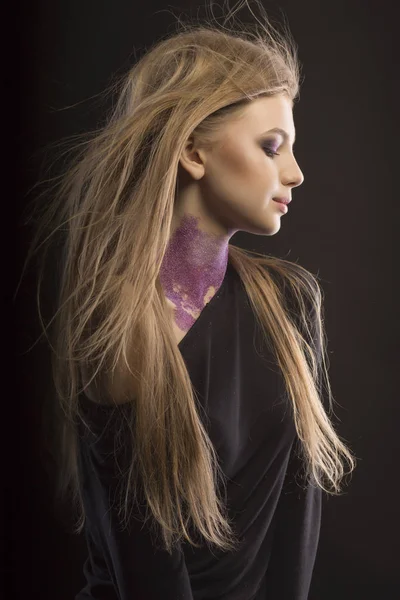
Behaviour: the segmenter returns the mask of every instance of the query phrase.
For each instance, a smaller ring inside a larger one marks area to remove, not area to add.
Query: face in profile
[[[224,278],[227,267],[229,239],[237,231],[270,236],[279,231],[282,217],[288,212],[273,198],[292,197],[292,188],[300,185],[305,179],[293,155],[295,133],[291,100],[284,96],[269,98],[260,98],[248,105],[240,118],[232,118],[219,129],[211,147],[205,148],[195,144],[190,137],[180,158],[179,186],[175,202],[171,236],[159,274],[168,304],[173,312],[174,329],[178,342],[196,319],[204,306],[218,290]]]
[[[260,235],[273,235],[279,231],[282,218],[287,212],[283,206],[272,199],[279,197],[292,198],[292,188],[300,186],[304,179],[293,153],[295,134],[291,99],[284,95],[258,99],[248,105],[244,114],[239,119],[235,118],[221,127],[211,148],[205,149],[188,143],[181,157],[180,168],[185,171],[176,204],[175,227],[185,214],[197,216],[199,229],[224,238],[229,237],[239,230]],[[279,128],[282,132],[272,131]]]

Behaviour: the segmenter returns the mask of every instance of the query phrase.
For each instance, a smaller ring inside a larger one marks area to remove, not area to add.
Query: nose
[[[304,176],[296,160],[294,160],[294,166],[288,169],[286,176],[286,180],[285,185],[292,187],[297,187],[301,185],[304,181]]]
[[[301,185],[304,181],[304,176],[301,170],[299,169],[298,168],[298,173],[296,177],[293,180],[292,186],[295,187],[297,187]]]

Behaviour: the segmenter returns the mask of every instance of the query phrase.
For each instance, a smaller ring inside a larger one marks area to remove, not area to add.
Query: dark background
[[[399,164],[397,114],[398,61],[395,52],[396,5],[388,2],[339,2],[295,1],[263,2],[269,16],[278,18],[282,8],[298,47],[305,78],[294,114],[297,133],[296,157],[305,176],[277,236],[266,237],[237,233],[232,243],[296,261],[320,276],[323,289],[332,388],[336,404],[337,430],[360,460],[343,497],[324,497],[321,537],[309,600],[391,600],[400,597],[398,491],[399,433],[398,352],[398,306],[394,290],[398,277],[398,189]],[[18,221],[29,199],[28,189],[42,176],[42,149],[51,142],[96,127],[104,116],[108,104],[92,97],[111,83],[111,77],[126,70],[159,36],[173,32],[174,15],[201,6],[203,2],[129,2],[125,0],[44,0],[19,3],[15,17],[17,49],[2,57],[8,65],[12,56],[16,61],[6,81],[16,118],[12,128],[15,151],[10,159],[17,170],[12,179],[12,195],[3,197],[5,203],[16,196],[15,211],[15,271],[7,288],[11,299],[19,279],[30,233]],[[43,340],[26,353],[40,334],[36,310],[34,269],[29,269],[12,306],[15,316],[12,343],[16,346],[15,373],[11,392],[2,392],[11,417],[4,422],[10,439],[5,445],[6,545],[4,549],[7,598],[31,598],[34,592],[43,600],[71,600],[83,584],[82,565],[86,555],[84,539],[67,532],[68,523],[52,510],[51,471],[48,467],[40,423],[41,400],[51,391],[50,352]],[[243,21],[252,19],[246,10],[238,14]],[[3,255],[9,264],[9,250]]]

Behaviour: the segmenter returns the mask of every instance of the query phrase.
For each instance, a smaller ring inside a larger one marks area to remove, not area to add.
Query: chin
[[[276,223],[265,224],[259,223],[253,226],[244,228],[243,231],[256,235],[270,236],[274,235],[279,232],[280,228],[280,223],[276,224]]]

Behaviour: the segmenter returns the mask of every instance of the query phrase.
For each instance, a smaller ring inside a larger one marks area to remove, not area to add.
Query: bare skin
[[[259,98],[249,105],[242,119],[232,120],[221,129],[211,149],[203,149],[190,135],[180,158],[178,185],[170,239],[161,267],[160,279],[167,303],[171,310],[171,321],[176,342],[178,345],[222,284],[227,267],[229,239],[239,230],[259,235],[271,236],[279,231],[283,213],[279,204],[272,200],[277,197],[291,197],[292,188],[302,185],[304,177],[294,157],[293,148],[295,133],[291,101],[284,95],[267,98]],[[110,382],[109,391],[116,402],[124,401],[124,388],[131,394],[136,394],[135,382],[123,371]],[[276,126],[288,132],[287,141],[278,133],[267,132]],[[130,364],[135,365],[135,357],[132,351]],[[276,157],[270,152],[279,152]]]
[[[160,279],[163,289],[168,291],[166,298],[172,312],[172,323],[176,340],[178,344],[199,316],[205,305],[209,302],[221,285],[226,269],[228,257],[228,244],[222,244],[218,236],[201,231],[198,218],[185,214],[170,241],[162,266],[160,274]]]
[[[224,278],[227,266],[229,239],[238,231],[244,231],[258,235],[275,235],[279,230],[283,214],[278,203],[272,201],[274,197],[291,197],[291,189],[302,184],[304,177],[293,154],[295,132],[291,100],[282,95],[269,98],[259,98],[248,106],[242,119],[232,120],[221,128],[211,149],[203,149],[190,135],[180,158],[179,188],[176,199],[170,242],[161,267],[160,278],[167,302],[171,309],[171,316],[176,342],[180,342],[199,316],[202,310],[218,290]],[[288,139],[284,140],[281,134],[267,132],[276,126],[288,132]],[[278,151],[279,157],[270,154]]]

